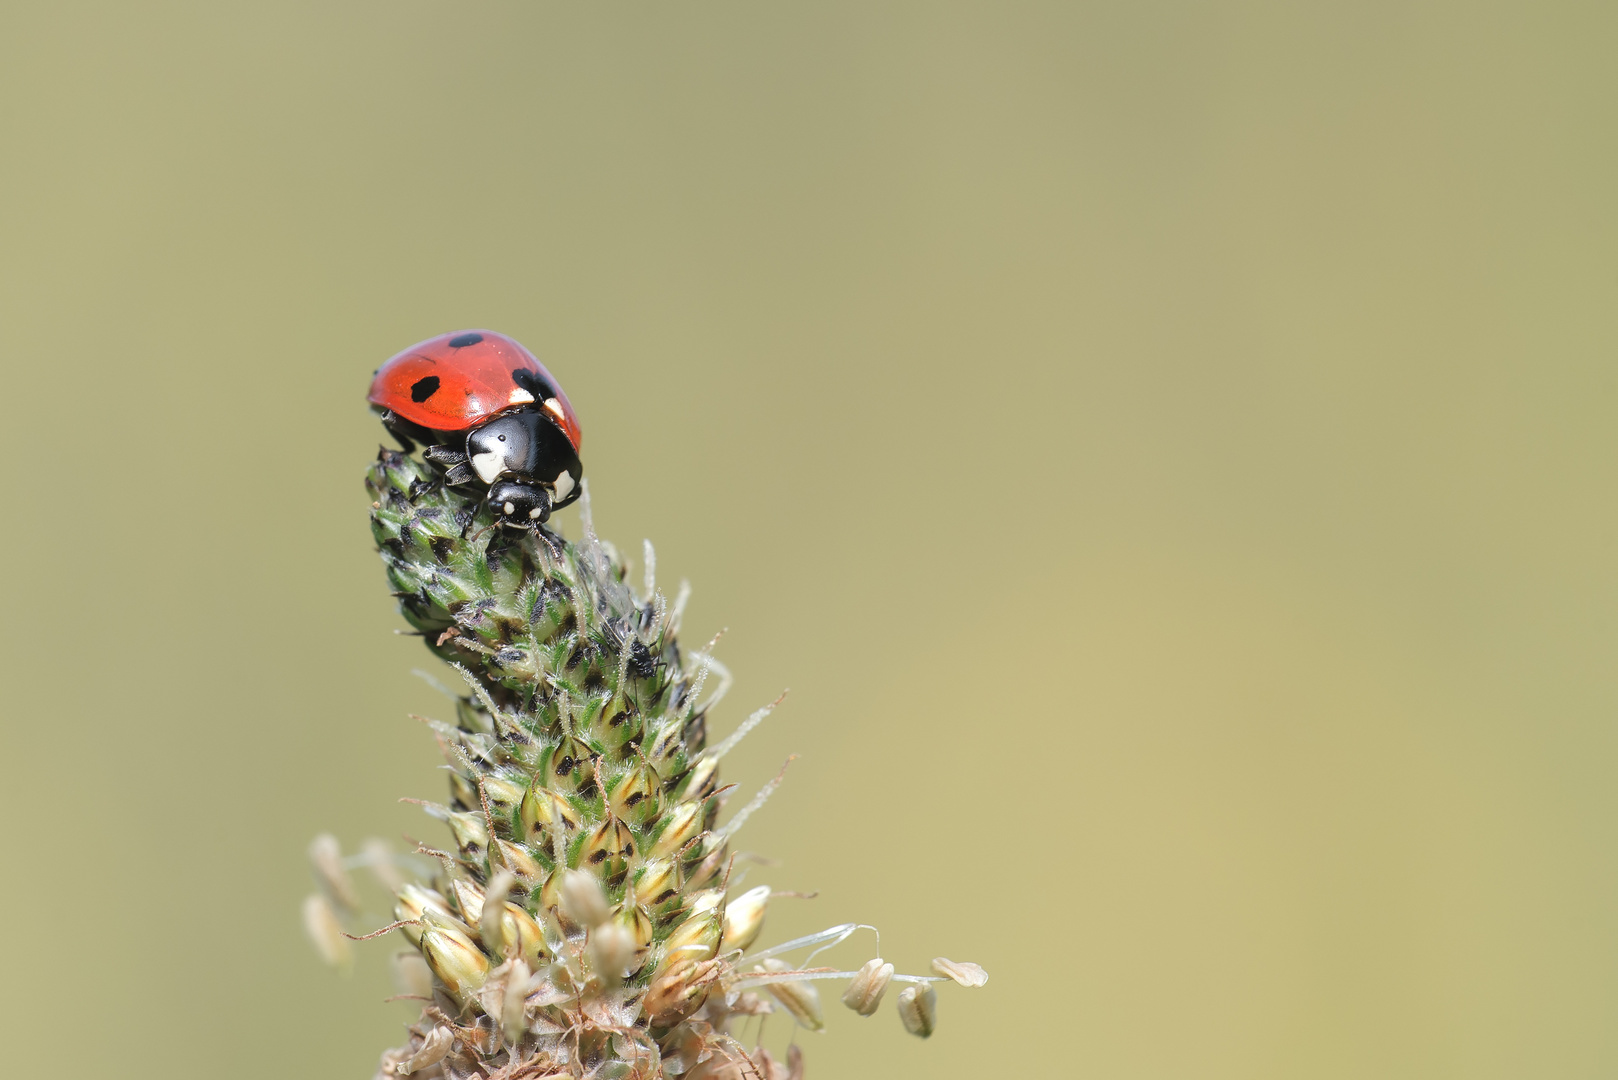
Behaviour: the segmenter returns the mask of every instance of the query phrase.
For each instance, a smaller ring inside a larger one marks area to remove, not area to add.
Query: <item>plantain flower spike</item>
[[[424,1002],[402,1045],[383,1054],[377,1077],[633,1077],[643,1080],[783,1073],[773,1058],[738,1041],[747,1019],[771,1010],[766,993],[806,1029],[821,1030],[820,979],[848,983],[841,1000],[862,1016],[877,1008],[890,981],[904,981],[898,1007],[908,1031],[929,1035],[934,1023],[933,976],[902,976],[878,959],[853,972],[808,964],[862,928],[848,925],[760,949],[770,887],[734,884],[734,838],[783,780],[758,777],[739,789],[720,776],[723,758],[781,702],[726,724],[717,708],[733,681],[711,642],[694,649],[678,640],[689,589],[661,592],[649,542],[636,576],[615,546],[595,536],[578,458],[579,421],[553,379],[518,343],[488,331],[467,331],[420,344],[379,369],[370,398],[403,449],[382,449],[366,474],[372,536],[402,618],[446,668],[434,685],[451,687],[443,718],[420,718],[444,759],[449,787],[443,803],[417,801],[444,829],[406,853],[369,840],[352,860],[325,834],[309,848],[319,891],[304,903],[303,922],[319,954],[341,967],[355,956],[349,938],[402,934],[395,970],[401,993]],[[566,539],[548,516],[551,508],[578,500],[580,535]],[[963,985],[982,985],[982,969],[939,959],[934,973]],[[390,909],[396,921],[380,928],[365,913]],[[786,1074],[802,1076],[801,1052],[793,1046]],[[368,866],[376,880],[353,881],[347,866]],[[366,895],[378,882],[391,897],[385,902]],[[710,725],[726,732],[710,746]]]

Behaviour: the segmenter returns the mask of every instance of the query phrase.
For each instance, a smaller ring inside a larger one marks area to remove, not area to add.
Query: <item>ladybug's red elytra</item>
[[[546,521],[551,512],[579,498],[582,469],[578,454],[582,433],[570,402],[553,377],[528,350],[510,337],[485,330],[451,332],[422,342],[392,357],[376,371],[367,399],[407,452],[424,443],[424,459],[443,470],[438,483],[454,486],[486,486],[486,500],[504,527],[530,529]]]

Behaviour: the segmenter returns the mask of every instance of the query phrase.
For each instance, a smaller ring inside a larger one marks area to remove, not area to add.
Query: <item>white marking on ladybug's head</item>
[[[505,515],[512,515],[515,511],[514,503],[510,501],[505,501],[502,508]]]
[[[568,471],[564,470],[558,474],[553,484],[557,502],[565,500],[574,488],[575,483]]]
[[[497,451],[489,451],[473,455],[470,460],[475,471],[481,480],[486,484],[492,483],[505,469],[504,457]]]
[[[530,519],[539,519],[543,511],[540,507],[536,507],[530,510],[529,515]]]
[[[546,399],[543,406],[545,410],[553,414],[558,422],[565,424],[566,420],[564,411],[559,400],[555,397]]]
[[[512,389],[509,395],[508,401],[510,405],[515,405],[531,403],[535,401],[534,396],[526,390],[519,387]]]

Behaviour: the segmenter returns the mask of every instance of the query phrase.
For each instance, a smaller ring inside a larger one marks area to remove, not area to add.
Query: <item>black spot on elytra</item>
[[[482,335],[478,333],[464,333],[451,338],[448,342],[449,347],[458,348],[466,347],[480,343],[483,339]]]
[[[542,402],[547,399],[556,396],[555,391],[535,372],[526,368],[516,368],[511,373],[512,381],[520,388],[533,395],[535,399]]]
[[[414,402],[421,403],[427,400],[438,391],[441,381],[437,375],[430,375],[417,380],[411,387],[411,397]]]

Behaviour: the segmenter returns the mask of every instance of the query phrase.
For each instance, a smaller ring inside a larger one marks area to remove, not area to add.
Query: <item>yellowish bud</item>
[[[627,705],[616,698],[605,704],[595,726],[595,730],[603,745],[609,748],[619,747],[639,733],[641,725],[639,712],[634,707],[632,703]]]
[[[351,971],[353,954],[350,941],[343,936],[342,927],[326,895],[317,893],[309,896],[304,900],[302,912],[305,929],[311,941],[326,963],[345,972]]]
[[[718,758],[704,754],[694,765],[685,780],[680,794],[682,799],[687,801],[703,799],[713,791],[717,775]]]
[[[943,957],[935,957],[931,963],[931,969],[936,974],[949,978],[963,987],[973,988],[985,985],[988,979],[986,971],[978,964],[967,962],[956,962]]]
[[[700,803],[691,802],[678,804],[668,813],[668,821],[649,852],[650,857],[665,858],[674,856],[691,840],[703,832],[702,807]]]
[[[615,815],[641,825],[656,817],[660,809],[661,782],[655,769],[643,762],[628,771],[613,786],[609,802]]]
[[[641,906],[631,903],[626,903],[613,915],[613,922],[629,931],[638,953],[643,952],[650,946],[654,936],[654,927],[651,919]]]
[[[494,721],[475,699],[467,696],[457,699],[456,712],[459,725],[469,731],[487,734],[494,732]]]
[[[486,775],[483,779],[483,791],[490,805],[490,810],[498,818],[509,820],[509,816],[518,806],[524,794],[524,786],[502,778]]]
[[[547,785],[551,790],[572,792],[577,790],[589,779],[593,772],[592,753],[588,746],[575,737],[566,736],[551,753],[546,763]]]
[[[689,917],[712,912],[719,908],[723,902],[724,890],[712,889],[697,893],[691,898],[688,910]]]
[[[876,958],[865,963],[859,970],[841,998],[843,1004],[862,1016],[869,1017],[876,1012],[887,987],[895,970],[893,965]]]
[[[634,882],[633,891],[635,902],[654,909],[678,900],[680,892],[680,878],[677,865],[671,859],[652,859],[645,863]]]
[[[453,800],[459,805],[469,810],[480,806],[480,801],[475,783],[467,777],[453,770],[450,774],[450,784]]]
[[[665,941],[665,968],[682,959],[705,960],[713,956],[723,933],[722,919],[716,909],[705,912],[694,912],[672,932]]]
[[[530,788],[523,795],[520,805],[520,816],[526,842],[548,844],[559,822],[570,828],[579,824],[580,817],[577,811],[564,799],[552,792],[541,788]]]
[[[642,1001],[642,1012],[656,1026],[671,1027],[695,1011],[702,1005],[712,984],[723,974],[723,963],[714,960],[698,962],[686,959],[677,963],[655,977]]]
[[[544,870],[536,860],[522,847],[503,840],[495,840],[491,855],[491,863],[509,872],[530,888],[540,882],[544,876]]]
[[[499,955],[508,957],[519,956],[534,965],[545,959],[546,953],[543,930],[537,921],[522,907],[507,900],[501,906],[500,933],[498,940]]]
[[[704,843],[715,845],[697,864],[689,869],[686,876],[686,884],[688,888],[699,887],[717,877],[729,858],[728,844],[709,833]]]
[[[814,1031],[823,1030],[824,1024],[818,991],[809,981],[771,981],[764,986],[788,1012],[792,1014],[801,1026]],[[795,970],[790,964],[775,958],[768,958],[754,971],[775,973]]]
[[[455,879],[449,883],[450,896],[459,912],[461,918],[470,927],[478,927],[485,900],[484,890],[469,880]]]
[[[907,1031],[922,1038],[930,1037],[936,1026],[936,994],[929,983],[907,985],[898,995],[897,1008],[902,1022]]]
[[[487,851],[489,838],[486,821],[480,810],[475,812],[452,812],[444,816],[459,849],[464,856],[475,861]]]
[[[610,881],[618,878],[627,871],[629,860],[635,856],[634,836],[628,826],[613,816],[604,821],[590,835],[586,841],[582,856],[585,863],[595,869]]]
[[[420,947],[429,965],[452,996],[464,1003],[483,985],[490,968],[488,959],[463,929],[455,922],[429,910],[422,913]]]
[[[749,890],[728,903],[725,909],[723,935],[719,951],[728,952],[734,949],[745,950],[755,941],[762,928],[767,904],[771,890],[767,884]]]
[[[446,917],[453,918],[453,913],[448,900],[435,891],[415,883],[406,883],[398,892],[394,909],[395,919],[403,921],[419,920],[425,912],[432,911]],[[408,939],[419,946],[421,938],[421,927],[417,925],[407,925],[402,928]]]
[[[322,889],[334,904],[349,912],[356,912],[361,904],[352,881],[343,865],[339,843],[335,837],[327,832],[315,837],[308,849],[308,856]]]
[[[671,767],[677,763],[687,744],[684,723],[677,718],[671,718],[642,741],[642,751],[648,761],[661,768]]]

